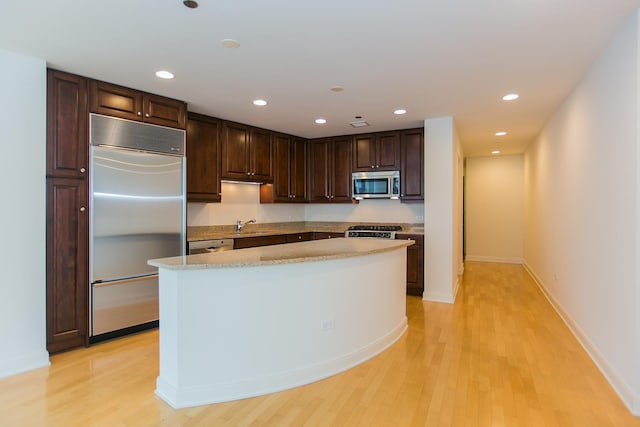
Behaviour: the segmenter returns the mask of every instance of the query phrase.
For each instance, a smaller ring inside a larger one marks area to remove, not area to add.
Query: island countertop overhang
[[[413,240],[393,240],[370,238],[333,238],[335,239],[318,240],[250,248],[238,250],[155,259],[149,260],[147,264],[160,268],[172,270],[187,270],[252,267],[258,266],[286,264],[341,259],[391,251],[414,244]]]

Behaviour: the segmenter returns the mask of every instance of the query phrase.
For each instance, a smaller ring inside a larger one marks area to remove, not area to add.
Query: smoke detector
[[[369,125],[370,124],[365,121],[357,121],[353,122],[350,122],[350,125],[355,128],[368,127]]]

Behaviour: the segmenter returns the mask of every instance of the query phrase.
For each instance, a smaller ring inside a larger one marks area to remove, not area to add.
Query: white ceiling
[[[180,0],[2,0],[0,7],[0,48],[45,59],[50,67],[188,101],[189,110],[310,138],[422,126],[424,119],[453,115],[466,156],[488,155],[496,147],[504,153],[521,153],[580,79],[626,17],[640,6],[640,0],[327,0],[322,1],[286,0],[199,0],[200,8],[188,10]],[[152,74],[159,69],[173,70],[177,79],[163,82]],[[372,126],[356,130],[349,125],[359,115]],[[225,49],[220,42],[228,37],[241,43],[238,49]],[[522,97],[508,104],[500,96],[515,91]],[[264,97],[270,105],[258,109],[250,101]],[[400,106],[410,110],[405,116],[393,116],[392,111]],[[316,117],[327,118],[327,125],[313,124]],[[332,86],[344,86],[343,93],[330,92]],[[500,129],[510,133],[501,139],[494,135]]]

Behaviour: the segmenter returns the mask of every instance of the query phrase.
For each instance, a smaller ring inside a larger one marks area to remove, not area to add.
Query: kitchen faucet
[[[242,229],[242,228],[248,224],[255,223],[256,223],[256,220],[254,219],[250,219],[252,220],[247,221],[244,223],[243,224],[241,220],[237,220],[236,227],[236,231],[239,233]]]

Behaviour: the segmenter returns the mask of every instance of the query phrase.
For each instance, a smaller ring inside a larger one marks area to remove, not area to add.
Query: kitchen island
[[[369,359],[392,345],[406,331],[405,299],[406,249],[413,241],[360,238],[356,239],[338,238],[205,254],[150,260],[149,264],[160,268],[160,370],[156,385],[156,394],[176,409],[261,395],[313,382],[350,368]]]

